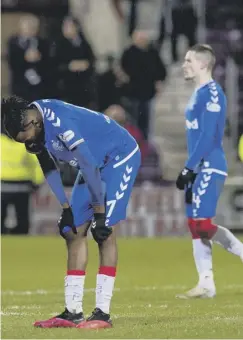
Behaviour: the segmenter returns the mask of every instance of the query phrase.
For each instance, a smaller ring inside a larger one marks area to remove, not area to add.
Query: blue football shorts
[[[141,163],[141,154],[138,145],[132,142],[132,148],[123,158],[119,157],[119,161],[116,160],[118,157],[110,161],[101,171],[101,176],[103,188],[106,200],[106,225],[112,227],[120,221],[126,219],[126,210],[132,191],[133,186]],[[93,217],[93,212],[91,196],[86,183],[79,184],[80,180],[80,175],[78,175],[72,191],[71,204],[74,217],[74,222],[76,227],[83,225],[86,221],[91,221]],[[70,227],[65,227],[64,232],[70,231]]]
[[[227,175],[215,172],[211,172],[207,169],[203,169],[203,170],[199,172],[194,183],[192,187],[192,204],[186,204],[186,216],[192,218],[213,218],[216,214],[217,205],[222,191],[225,183],[226,176]]]

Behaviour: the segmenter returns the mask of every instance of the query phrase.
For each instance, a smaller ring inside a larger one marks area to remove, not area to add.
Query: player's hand
[[[179,190],[183,190],[187,187],[190,182],[191,184],[195,175],[193,171],[194,170],[189,169],[185,167],[179,174],[177,179],[176,182],[176,186]]]
[[[74,224],[74,219],[71,207],[66,207],[68,208],[63,208],[62,214],[59,220],[58,219],[58,224],[60,235],[64,238],[65,238],[65,234],[63,233],[63,229],[66,227],[70,227],[75,235],[76,233],[77,235],[77,230]]]
[[[185,203],[188,204],[192,204],[192,200],[193,196],[192,190],[193,184],[196,178],[197,174],[195,173],[193,173],[193,177],[191,181],[187,186],[185,193]]]
[[[95,241],[99,244],[100,244],[108,238],[112,232],[112,230],[111,228],[106,226],[105,223],[106,218],[105,213],[94,213],[94,218],[91,225],[91,232]]]

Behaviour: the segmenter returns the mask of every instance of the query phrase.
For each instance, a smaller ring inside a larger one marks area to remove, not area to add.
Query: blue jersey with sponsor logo
[[[195,91],[190,99],[185,112],[186,122],[187,145],[188,151],[188,158],[185,165],[190,169],[195,170],[204,160],[204,165],[209,168],[217,170],[223,173],[227,173],[227,164],[223,147],[223,140],[226,118],[226,98],[224,93],[219,84],[212,80]]]
[[[67,162],[72,166],[79,167],[78,161],[73,155],[72,151],[80,144],[85,143],[93,157],[93,161],[97,167],[102,168],[109,160],[115,158],[119,163],[119,159],[126,155],[131,149],[136,147],[136,143],[132,136],[122,127],[105,115],[85,108],[76,106],[62,101],[50,99],[45,99],[36,101],[32,103],[42,113],[45,133],[45,147],[56,159]]]

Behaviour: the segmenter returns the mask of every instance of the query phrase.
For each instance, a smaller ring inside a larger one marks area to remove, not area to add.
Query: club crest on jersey
[[[207,109],[207,111],[214,112],[219,112],[221,109],[220,105],[216,103],[210,102],[209,101],[206,105]]]
[[[62,152],[64,149],[64,147],[62,143],[58,141],[52,140],[52,146],[54,150]]]
[[[72,140],[73,139],[75,135],[73,131],[72,130],[68,130],[66,131],[62,134],[59,134],[59,138],[64,142],[68,142]]]

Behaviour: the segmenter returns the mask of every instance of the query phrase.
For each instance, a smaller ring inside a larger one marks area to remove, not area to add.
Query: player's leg
[[[106,225],[111,227],[113,231],[109,238],[99,246],[100,264],[97,276],[96,287],[96,307],[91,316],[87,320],[86,325],[82,325],[86,328],[100,328],[111,327],[110,310],[110,306],[115,282],[118,254],[116,236],[116,229],[120,221],[126,219],[126,210],[136,176],[140,166],[141,158],[139,149],[132,157],[125,162],[119,165],[119,162],[115,161],[106,166],[102,173],[102,178],[106,184]]]
[[[99,246],[99,257],[100,259],[98,272],[96,278],[96,306],[91,315],[87,320],[85,324],[80,324],[79,328],[108,328],[112,327],[112,321],[110,315],[110,306],[114,288],[116,273],[118,254],[116,238],[116,225],[112,226],[113,231],[111,235]]]
[[[176,297],[181,298],[206,298],[215,297],[216,291],[213,274],[212,255],[212,241],[197,232],[197,225],[204,220],[189,218],[188,220],[188,224],[192,237],[193,255],[198,274],[198,284],[193,288],[184,294],[181,294]]]
[[[231,231],[226,228],[219,225],[213,223],[212,219],[216,214],[216,209],[219,198],[224,186],[225,178],[224,176],[216,173],[209,175],[202,172],[199,178],[200,182],[197,189],[197,194],[201,193],[203,199],[204,195],[204,191],[206,188],[205,194],[205,198],[202,202],[201,212],[198,213],[202,215],[200,216],[206,218],[201,221],[197,222],[197,229],[200,236],[204,233],[206,238],[212,242],[219,244],[232,254],[242,257],[243,255],[243,244],[240,240],[235,237]],[[204,186],[208,184],[208,200],[206,199],[207,193],[207,186],[204,190]]]
[[[189,228],[193,238],[193,252],[195,261],[199,275],[199,281],[197,286],[186,294],[178,297],[211,297],[215,295],[216,291],[213,278],[212,263],[212,241],[221,244],[224,248],[238,256],[242,256],[243,252],[243,244],[227,229],[217,225],[212,222],[212,217],[214,217],[216,213],[217,202],[222,191],[225,180],[225,177],[216,173],[207,176],[205,173],[200,173],[197,178],[193,187],[193,192],[192,213],[189,219]]]
[[[226,250],[231,253],[240,257],[243,262],[243,243],[238,239],[237,239],[231,231],[223,226],[217,225],[217,230],[212,239],[213,242],[220,245]]]
[[[192,203],[186,205],[186,212],[188,219],[188,227],[192,237],[193,255],[198,274],[198,285],[184,294],[177,295],[178,298],[208,297],[213,297],[216,293],[213,275],[212,254],[212,241],[206,237],[198,233],[197,224],[198,219],[203,219],[207,216],[214,216],[220,191],[217,192],[217,195],[214,195],[215,190],[215,182],[211,175],[204,178],[204,175],[201,171],[197,176],[192,189]],[[225,178],[222,176],[221,188],[223,185]]]
[[[86,184],[78,184],[78,178],[73,190],[71,202],[75,224],[77,227],[77,235],[73,234],[69,227],[64,228],[64,234],[67,250],[67,272],[64,280],[65,282],[65,308],[64,312],[57,316],[48,320],[43,321],[39,321],[34,324],[37,327],[47,328],[62,327],[75,327],[84,322],[83,309],[83,297],[86,267],[88,258],[87,233],[93,214],[92,208],[90,204],[90,195]]]

